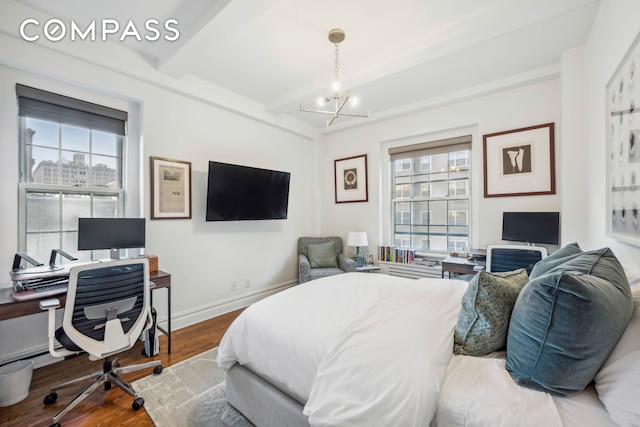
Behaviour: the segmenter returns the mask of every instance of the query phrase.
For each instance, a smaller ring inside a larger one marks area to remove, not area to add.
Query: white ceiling
[[[453,92],[473,92],[474,88],[521,84],[553,74],[564,50],[583,44],[586,40],[600,4],[598,0],[235,0],[15,0],[49,16],[82,24],[110,17],[124,24],[131,18],[141,30],[147,19],[178,19],[179,41],[139,42],[130,38],[123,43],[151,63],[157,71],[179,79],[189,74],[264,105],[264,111],[274,115],[287,114],[320,128],[325,126],[326,115],[299,112],[300,107],[313,108],[318,97],[330,95],[334,69],[334,46],[326,39],[330,28],[342,28],[347,37],[340,45],[340,74],[342,85],[358,97],[360,107],[352,111],[360,114],[371,110],[371,119],[341,118],[335,122],[379,119],[418,109]]]

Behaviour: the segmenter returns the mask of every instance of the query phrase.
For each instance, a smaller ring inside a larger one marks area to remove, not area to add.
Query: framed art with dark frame
[[[555,194],[554,122],[540,125],[483,135],[484,197],[526,196]]]
[[[191,211],[192,207],[191,196],[192,196],[191,177],[191,163],[189,162],[157,157],[150,157],[151,163],[151,219],[190,219],[192,215]]]
[[[367,165],[367,154],[334,160],[335,182],[335,203],[368,202]]]
[[[640,173],[640,153],[637,147],[640,136],[640,110],[635,108],[635,102],[640,99],[640,82],[635,84],[635,75],[640,62],[640,34],[638,34],[606,86],[606,137],[608,158],[606,171],[607,187],[607,199],[606,232],[608,236],[640,247],[640,228],[638,210],[640,203],[640,189],[637,184]]]

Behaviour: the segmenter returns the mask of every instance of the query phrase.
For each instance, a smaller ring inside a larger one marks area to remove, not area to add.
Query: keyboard
[[[66,293],[68,286],[68,276],[57,276],[59,277],[38,278],[14,281],[14,291],[13,298],[18,301],[22,301],[36,299],[40,299],[52,296]]]

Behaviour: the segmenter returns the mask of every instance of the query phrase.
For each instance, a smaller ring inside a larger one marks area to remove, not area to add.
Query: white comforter
[[[305,283],[260,301],[243,312],[225,334],[218,351],[218,364],[227,370],[238,361],[306,404],[304,411],[313,426],[371,426],[382,425],[428,426],[435,412],[441,381],[452,353],[453,333],[466,283],[458,280],[432,279],[413,280],[375,274],[349,273]]]
[[[504,368],[504,361],[456,356],[452,359],[453,333],[466,283],[460,280],[434,279],[411,280],[379,274],[348,273],[308,282],[267,298],[246,309],[231,326],[223,338],[218,351],[218,364],[227,370],[237,362],[248,367],[305,405],[304,410],[312,426],[448,426],[492,426],[529,425],[562,426],[557,410],[551,396],[516,386]],[[522,420],[522,411],[511,413],[509,409],[524,402],[534,415]],[[482,382],[486,387],[475,387]]]

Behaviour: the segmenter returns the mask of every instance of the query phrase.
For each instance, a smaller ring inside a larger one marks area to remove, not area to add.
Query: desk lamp
[[[348,236],[347,245],[356,247],[356,254],[354,258],[358,267],[364,266],[364,258],[360,254],[360,246],[368,246],[367,233],[365,232],[349,232]]]

